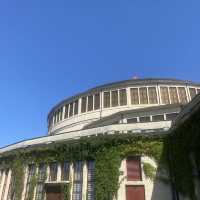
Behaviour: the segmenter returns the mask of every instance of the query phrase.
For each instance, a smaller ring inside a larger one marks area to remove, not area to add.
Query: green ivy
[[[163,149],[165,142],[165,138],[158,138],[135,136],[132,134],[115,134],[113,135],[100,135],[93,137],[85,137],[78,140],[74,140],[69,142],[62,143],[58,143],[53,145],[45,146],[24,150],[13,151],[8,154],[5,154],[0,160],[1,165],[7,166],[10,165],[10,160],[15,160],[16,156],[22,158],[19,164],[26,163],[24,164],[33,163],[49,163],[53,161],[59,161],[57,162],[67,161],[71,162],[79,160],[95,160],[95,200],[110,200],[114,198],[112,197],[117,197],[117,193],[119,186],[118,180],[119,176],[119,169],[121,160],[129,156],[142,156],[140,155],[148,156],[154,159],[158,164],[166,162],[166,159],[163,153]],[[20,165],[16,169],[16,174],[21,182],[22,182],[24,176],[21,176],[22,171]],[[19,194],[21,194],[21,189],[20,187],[24,185],[22,184],[15,187]],[[69,194],[69,187],[64,188],[64,193]],[[32,189],[35,187],[36,182],[37,181],[33,180]],[[66,200],[68,200],[68,195],[65,195]]]
[[[156,176],[156,168],[149,163],[145,162],[143,164],[143,168],[145,176],[151,180],[154,180]]]

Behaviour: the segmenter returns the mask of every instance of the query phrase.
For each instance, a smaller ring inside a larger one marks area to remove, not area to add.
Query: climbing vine
[[[55,161],[61,162],[63,161],[67,161],[71,162],[79,160],[95,160],[95,196],[96,200],[111,200],[115,197],[117,197],[117,193],[119,186],[118,180],[120,172],[119,171],[121,160],[129,156],[135,155],[138,156],[148,156],[154,159],[157,164],[166,163],[165,157],[163,153],[163,147],[165,142],[165,138],[156,138],[150,137],[134,136],[131,134],[115,134],[113,135],[101,135],[87,138],[83,138],[65,143],[61,143],[32,149],[14,151],[10,154],[6,154],[0,160],[1,165],[9,166],[9,161],[18,157],[22,158],[19,162],[26,164],[34,162],[35,163],[49,163]],[[62,188],[64,194],[65,200],[69,200],[70,187],[67,185]],[[37,181],[35,176],[31,183],[30,196],[30,200],[33,196],[33,192]],[[16,166],[12,169],[17,168],[15,175],[20,176],[20,181],[22,182],[24,176],[21,176],[21,168]],[[16,184],[16,189],[20,195],[21,193],[20,184]],[[151,176],[153,174],[147,174]]]

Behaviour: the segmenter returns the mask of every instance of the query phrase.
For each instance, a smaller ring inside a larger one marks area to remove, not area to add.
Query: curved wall
[[[176,103],[184,104],[188,103],[197,93],[200,93],[200,85],[193,83],[189,81],[183,81],[171,79],[138,79],[136,80],[130,80],[113,83],[97,87],[87,91],[86,92],[72,97],[63,101],[54,107],[50,112],[48,116],[49,133],[50,135],[55,134],[77,130],[81,130],[84,126],[90,124],[90,123],[120,111],[142,108],[150,106],[155,106],[169,104],[178,104]]]

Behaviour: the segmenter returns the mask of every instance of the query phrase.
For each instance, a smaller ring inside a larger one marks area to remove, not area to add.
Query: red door
[[[126,200],[145,200],[145,193],[144,186],[134,186],[130,185],[132,186],[126,186]]]

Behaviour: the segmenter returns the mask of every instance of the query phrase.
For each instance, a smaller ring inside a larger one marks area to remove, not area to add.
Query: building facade
[[[25,200],[32,199],[37,200],[41,200],[45,199],[50,200],[56,199],[81,200],[109,200],[113,199],[120,200],[163,200],[176,199],[176,190],[170,180],[173,179],[170,171],[163,167],[160,162],[162,155],[164,140],[169,135],[173,123],[181,111],[200,91],[200,85],[189,81],[184,81],[172,79],[133,79],[99,86],[64,100],[52,108],[48,116],[48,135],[43,137],[31,139],[13,144],[0,149],[0,200],[7,200],[16,199]],[[117,185],[108,184],[113,178],[113,182],[116,182],[115,177],[117,177]],[[105,161],[105,167],[100,165]],[[120,163],[116,160],[120,156]],[[114,162],[119,163],[116,168]],[[181,199],[188,199],[187,195]],[[19,176],[20,182],[15,179]],[[103,178],[103,174],[105,180],[100,183]],[[113,158],[113,167],[111,162]],[[17,164],[18,160],[22,162]]]

